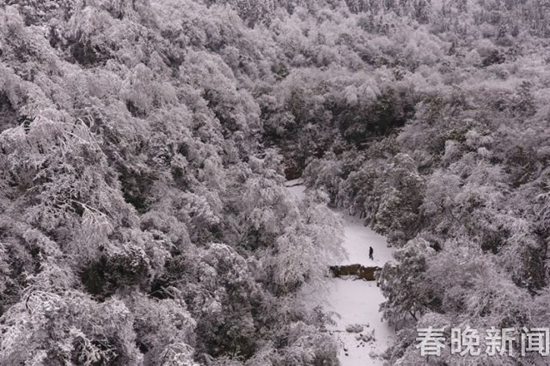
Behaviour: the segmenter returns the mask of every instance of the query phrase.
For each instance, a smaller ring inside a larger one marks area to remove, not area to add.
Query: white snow
[[[339,314],[340,318],[336,318],[336,325],[329,329],[338,331],[332,334],[340,342],[339,359],[342,366],[383,365],[383,360],[379,357],[390,344],[395,332],[382,320],[379,311],[379,305],[385,300],[374,281],[367,281],[347,279],[333,279],[334,284],[330,287],[326,294],[324,308],[329,311],[333,311]],[[374,331],[374,341],[367,343],[356,339],[358,333],[350,333],[346,331],[346,327],[354,324],[365,325],[364,329],[361,333],[367,335]]]
[[[307,188],[303,185],[303,181],[301,179],[297,179],[295,180],[287,181],[285,185],[292,195],[298,200],[302,200],[305,196],[305,188]]]
[[[383,365],[383,361],[380,356],[391,343],[395,334],[393,330],[387,323],[382,321],[379,306],[385,300],[375,281],[370,281],[336,278],[329,278],[321,291],[318,286],[313,286],[303,289],[299,297],[308,306],[313,307],[321,305],[326,312],[334,312],[339,315],[333,317],[337,324],[328,328],[340,344],[338,356],[342,366],[358,366]],[[381,267],[388,261],[392,259],[392,249],[387,246],[386,239],[363,225],[362,220],[342,212],[338,212],[343,216],[345,237],[344,246],[348,253],[348,258],[342,261],[335,261],[334,265],[351,264],[357,263],[366,266],[375,265]],[[297,199],[302,199],[305,194],[305,187],[298,181],[289,181],[286,186]],[[346,331],[346,327],[356,324],[363,325],[365,329],[360,333],[351,333]],[[374,332],[374,341],[366,342],[358,338],[362,335],[366,336]],[[369,246],[374,248],[374,262],[368,258]]]
[[[352,264],[360,264],[364,266],[377,266],[382,267],[384,264],[392,259],[393,248],[387,246],[387,242],[385,238],[364,225],[362,220],[357,217],[351,216],[344,212],[339,211],[344,220],[344,229],[345,239],[344,246],[348,253],[348,258],[335,265]],[[369,246],[372,246],[374,251],[374,261],[369,259]]]

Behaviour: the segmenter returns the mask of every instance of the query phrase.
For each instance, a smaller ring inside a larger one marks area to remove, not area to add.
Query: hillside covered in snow
[[[0,365],[301,366],[336,366],[345,357],[338,331],[353,323],[375,330],[376,341],[358,351],[345,347],[356,365],[546,365],[545,352],[521,353],[516,342],[509,352],[474,355],[450,353],[450,328],[523,329],[550,326],[548,251],[550,236],[550,2],[539,0],[5,0],[0,5]],[[444,327],[447,340],[440,355],[423,357],[417,348],[417,328]],[[357,263],[382,268],[378,282],[332,278],[330,267]],[[299,199],[284,183],[300,177],[309,194]],[[325,286],[321,307],[307,292]],[[368,259],[368,246],[374,247],[374,262]]]

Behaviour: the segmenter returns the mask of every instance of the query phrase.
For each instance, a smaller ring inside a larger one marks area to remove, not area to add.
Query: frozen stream
[[[383,365],[383,361],[379,356],[391,343],[395,334],[386,322],[382,322],[379,307],[384,300],[380,290],[376,285],[375,281],[369,281],[335,278],[329,278],[324,291],[319,291],[319,287],[303,290],[301,296],[306,304],[313,307],[320,305],[327,311],[331,311],[340,315],[334,318],[337,324],[329,329],[340,344],[339,357],[342,366],[360,366]],[[361,220],[341,212],[344,222],[344,247],[348,253],[348,258],[333,265],[353,264],[357,263],[366,266],[377,266],[381,267],[388,261],[392,259],[392,248],[388,248],[386,239],[363,225]],[[298,199],[303,198],[305,189],[304,185],[295,185],[300,181],[291,181],[286,184],[291,193]],[[351,333],[346,331],[346,326],[355,324],[364,325],[362,333]],[[364,341],[358,337],[371,334],[374,330],[374,341]],[[369,245],[374,248],[374,261],[370,260],[368,254]]]

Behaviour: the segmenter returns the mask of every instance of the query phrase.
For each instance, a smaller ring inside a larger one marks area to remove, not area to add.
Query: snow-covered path
[[[376,285],[375,281],[369,281],[335,278],[330,278],[324,291],[319,291],[319,287],[303,289],[301,297],[306,304],[313,307],[320,305],[327,311],[334,312],[339,315],[334,318],[336,325],[329,328],[340,344],[339,358],[342,366],[359,366],[384,365],[379,355],[391,344],[394,332],[386,323],[381,321],[379,306],[384,300],[380,290]],[[381,267],[392,258],[392,249],[387,247],[386,239],[364,226],[359,219],[341,212],[344,222],[344,246],[348,253],[348,258],[333,265],[353,264],[357,263],[366,266],[377,266]],[[299,181],[288,182],[288,189],[299,201],[304,195],[304,185],[298,185]],[[346,332],[347,326],[357,324],[364,326],[363,332],[358,333]],[[369,245],[374,248],[374,261],[370,260],[368,256]],[[374,332],[374,341],[364,341]]]

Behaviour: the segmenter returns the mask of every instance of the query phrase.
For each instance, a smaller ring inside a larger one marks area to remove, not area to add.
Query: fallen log
[[[370,266],[366,267],[359,264],[351,264],[353,265],[331,266],[329,268],[334,277],[339,277],[352,276],[357,278],[355,279],[360,279],[369,281],[373,281],[377,280],[378,274],[381,268],[377,266]]]

